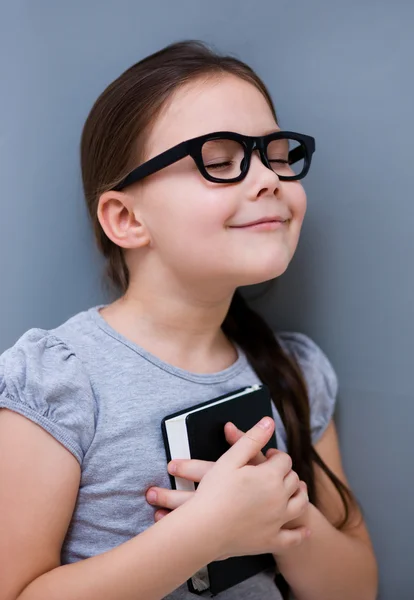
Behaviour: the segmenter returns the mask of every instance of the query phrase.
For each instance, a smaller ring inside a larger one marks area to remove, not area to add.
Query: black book
[[[161,424],[164,443],[168,462],[175,458],[190,458],[216,462],[220,456],[230,448],[225,438],[224,429],[225,422],[232,421],[241,431],[247,431],[265,416],[273,417],[269,389],[263,385],[253,385],[193,406],[165,417]],[[272,554],[261,554],[232,557],[224,560],[212,562],[196,573],[187,581],[191,593],[200,594],[207,589],[214,595],[237,584],[262,571],[276,566]],[[178,477],[170,476],[172,489],[195,491],[197,484]],[[275,433],[263,449],[264,454],[269,448],[277,448]]]

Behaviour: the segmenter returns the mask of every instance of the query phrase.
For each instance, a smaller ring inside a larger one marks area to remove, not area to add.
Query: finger
[[[243,436],[244,432],[238,428],[232,423],[228,422],[225,426],[225,435],[227,440],[230,445],[233,445]],[[249,464],[254,466],[263,463],[266,459],[262,452],[259,452],[250,462],[249,460]]]
[[[171,511],[162,509],[155,511],[154,518],[155,522],[157,522],[169,514],[170,514]]]
[[[265,417],[258,423],[244,434],[236,443],[219,458],[216,464],[229,468],[238,468],[245,465],[260,452],[262,448],[266,445],[274,431],[275,424],[273,419],[269,417]]]
[[[285,477],[283,482],[287,493],[289,497],[295,494],[298,490],[303,491],[300,485],[300,481],[299,477],[295,471],[291,470]]]
[[[194,494],[194,492],[183,491],[179,490],[170,490],[163,488],[152,487],[147,491],[146,496],[147,501],[149,504],[164,508],[167,508],[172,510],[179,507],[191,498]]]
[[[274,455],[281,451],[275,448],[271,448],[267,450],[265,455],[267,459]]]
[[[285,529],[281,528],[277,536],[277,541],[278,545],[282,550],[286,550],[292,547],[300,545],[303,541],[309,537],[311,533],[309,529],[305,527],[298,527],[294,529]]]
[[[276,451],[278,452],[272,454],[263,465],[259,467],[265,469],[269,468],[276,469],[280,476],[284,478],[292,469],[292,460],[290,456],[286,453],[281,451]]]
[[[300,486],[298,490],[288,501],[287,506],[287,521],[290,521],[302,515],[305,510],[309,504],[309,498],[307,493],[302,491]]]
[[[196,482],[200,482],[206,473],[212,468],[215,463],[210,461],[205,461],[193,459],[176,459],[168,464],[168,472],[172,475],[176,476]]]
[[[232,445],[242,437],[244,432],[243,432],[238,428],[231,422],[229,422],[225,424],[224,431],[227,442]]]

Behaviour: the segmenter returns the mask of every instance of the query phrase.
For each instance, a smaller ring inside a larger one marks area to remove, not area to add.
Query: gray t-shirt
[[[81,465],[81,482],[72,520],[63,545],[61,557],[64,565],[102,553],[119,545],[153,525],[155,509],[146,502],[145,493],[150,486],[170,487],[160,423],[163,416],[243,387],[260,382],[241,349],[237,347],[238,360],[226,370],[211,374],[196,374],[171,366],[116,332],[101,316],[97,306],[74,316],[54,330],[31,329],[0,356],[0,405],[22,414],[45,429],[74,455]],[[336,376],[326,356],[308,337],[297,333],[279,333],[278,339],[287,352],[292,353],[298,361],[307,384],[310,398],[312,437],[314,442],[321,436],[333,414],[337,389]],[[280,595],[275,585],[273,572],[264,572],[220,594],[221,600],[280,600]],[[278,448],[286,451],[286,435],[279,414],[274,410]],[[191,600],[195,598],[185,583],[166,597],[170,600]]]

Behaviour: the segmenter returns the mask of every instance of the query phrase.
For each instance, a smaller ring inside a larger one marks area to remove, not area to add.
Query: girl
[[[309,338],[299,334],[275,334],[247,305],[236,288],[273,279],[285,271],[296,249],[307,202],[301,182],[310,166],[315,141],[310,136],[281,130],[267,88],[250,68],[235,58],[217,55],[199,42],[173,44],[129,68],[100,95],[88,117],[82,134],[81,157],[85,195],[99,246],[107,260],[109,275],[120,294],[112,304],[89,308],[53,330],[31,329],[0,357],[0,511],[1,529],[0,548],[1,600],[148,600],[193,598],[185,581],[210,561],[246,554],[273,553],[281,576],[277,582],[287,582],[298,600],[370,600],[376,596],[376,564],[366,527],[345,479],[332,417],[337,386],[335,375],[325,355]],[[227,423],[225,431],[230,448],[215,464],[185,459],[166,465],[160,426],[161,417],[191,405],[261,381],[269,386],[274,403],[274,420],[267,418],[245,434]],[[279,600],[274,570],[263,572],[222,593],[222,599]],[[195,493],[170,491],[168,472],[200,483]],[[276,426],[279,451],[261,452]]]

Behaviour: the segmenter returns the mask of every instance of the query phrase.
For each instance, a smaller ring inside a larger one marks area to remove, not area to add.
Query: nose
[[[253,182],[252,187],[252,192],[256,198],[268,194],[275,194],[279,193],[281,183],[279,178],[273,169],[267,166],[263,161],[262,156],[257,149],[252,153],[249,170],[247,177]]]

